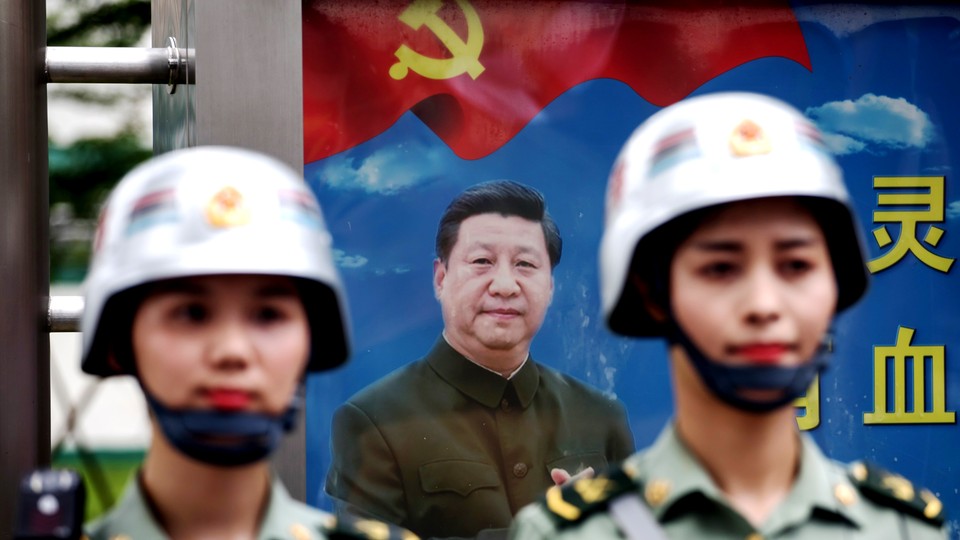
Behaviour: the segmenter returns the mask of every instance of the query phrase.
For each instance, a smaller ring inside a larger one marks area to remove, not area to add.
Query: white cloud
[[[860,31],[870,26],[889,21],[902,21],[910,19],[945,17],[960,21],[960,12],[954,6],[913,6],[909,5],[887,6],[874,4],[864,5],[837,3],[815,3],[810,6],[799,6],[793,9],[797,18],[801,22],[822,24],[838,37],[843,38]]]
[[[318,173],[318,182],[336,189],[349,190],[361,190],[371,193],[387,195],[394,194],[423,182],[442,173],[446,168],[444,160],[449,150],[439,146],[431,147],[418,143],[406,143],[387,148],[382,148],[359,162],[352,157],[336,156],[329,158],[322,169]]]
[[[845,155],[860,152],[866,147],[865,143],[844,135],[833,133],[824,133],[823,136],[825,145],[836,155]]]
[[[949,219],[957,219],[960,215],[960,200],[949,203],[946,208],[946,217]]]
[[[902,98],[894,98],[867,93],[856,100],[833,101],[817,107],[808,108],[804,113],[819,125],[825,136],[825,141],[834,152],[841,155],[865,150],[875,150],[915,148],[924,148],[933,138],[934,128],[927,114],[915,105]]]
[[[333,251],[334,261],[336,265],[342,268],[352,269],[353,268],[359,268],[365,266],[369,261],[367,258],[361,255],[347,255],[342,249],[334,249]]]

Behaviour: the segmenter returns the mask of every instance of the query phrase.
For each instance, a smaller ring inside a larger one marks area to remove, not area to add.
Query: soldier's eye
[[[175,319],[190,322],[202,322],[208,319],[209,315],[209,310],[203,304],[194,302],[189,302],[180,305],[175,309],[173,315]]]
[[[286,317],[283,311],[272,306],[266,306],[257,310],[255,319],[260,323],[268,323],[282,320]]]
[[[718,279],[734,276],[738,268],[735,264],[725,261],[717,261],[706,264],[700,268],[699,274],[707,278]]]
[[[781,263],[781,272],[788,276],[792,276],[801,275],[809,271],[813,266],[809,260],[797,258],[799,259],[790,259]]]

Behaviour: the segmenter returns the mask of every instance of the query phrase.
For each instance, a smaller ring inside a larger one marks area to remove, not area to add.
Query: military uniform
[[[552,484],[550,468],[563,468],[572,474],[592,465],[596,471],[628,457],[634,448],[623,405],[580,382],[530,360],[509,380],[465,359],[441,337],[426,358],[406,366],[366,388],[338,409],[333,420],[333,459],[325,487],[339,507],[394,523],[425,537],[473,537],[483,530],[506,529],[519,509],[535,500]]]
[[[318,540],[344,538],[365,538],[414,540],[417,536],[398,528],[374,521],[351,518],[337,518],[292,499],[279,480],[275,480],[272,486],[267,510],[264,515],[257,538],[261,540]],[[108,514],[86,527],[86,540],[165,540],[169,537],[159,526],[145,498],[139,481],[132,481],[127,487],[121,500]]]
[[[856,539],[944,539],[942,506],[930,492],[914,487],[902,477],[860,464],[848,467],[825,458],[811,438],[803,436],[800,470],[790,493],[758,529],[753,526],[726,502],[725,497],[701,465],[680,440],[672,426],[668,426],[650,449],[630,457],[621,468],[592,480],[584,480],[563,489],[550,489],[544,501],[522,510],[511,530],[511,538],[522,540],[546,538],[595,539],[632,537],[623,532],[629,525],[628,521],[642,521],[645,516],[624,517],[611,510],[616,501],[632,498],[645,504],[641,506],[660,524],[667,537],[681,539]]]

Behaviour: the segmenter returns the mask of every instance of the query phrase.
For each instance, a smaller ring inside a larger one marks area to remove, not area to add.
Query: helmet
[[[342,287],[333,263],[331,241],[319,205],[301,176],[276,159],[246,149],[219,147],[200,147],[171,152],[152,159],[129,172],[112,192],[100,216],[89,275],[84,284],[86,299],[80,328],[83,334],[83,371],[102,376],[133,372],[129,358],[111,358],[111,350],[129,338],[133,307],[122,301],[123,293],[148,283],[178,277],[223,274],[260,274],[296,277],[311,329],[311,351],[307,369],[314,372],[341,365],[348,356],[348,320]]]
[[[664,254],[643,247],[653,232],[690,212],[734,201],[780,196],[798,196],[823,201],[825,218],[831,230],[825,231],[838,285],[838,312],[861,298],[868,284],[860,233],[842,178],[842,172],[824,146],[819,130],[793,107],[770,97],[747,93],[720,93],[688,99],[654,114],[632,134],[618,156],[608,182],[605,225],[600,250],[602,309],[612,331],[633,336],[664,336],[667,328],[650,316],[636,287],[626,285],[632,268],[655,264]]]

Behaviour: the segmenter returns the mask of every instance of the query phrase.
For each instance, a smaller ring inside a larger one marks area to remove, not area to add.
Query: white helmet
[[[150,282],[179,277],[222,274],[257,274],[291,276],[297,280],[311,328],[311,351],[307,369],[313,372],[341,365],[348,356],[348,320],[343,290],[332,259],[331,242],[318,202],[300,175],[274,158],[245,149],[221,147],[200,147],[171,152],[152,159],[129,172],[112,192],[101,215],[95,239],[90,271],[84,285],[86,300],[81,325],[83,336],[83,371],[102,376],[132,372],[131,359],[111,358],[111,349],[129,338],[133,306],[123,306],[120,293]]]
[[[750,199],[781,196],[811,197],[824,201],[830,228],[825,231],[838,283],[838,312],[860,299],[868,284],[859,230],[842,179],[841,170],[828,152],[816,127],[790,105],[766,96],[747,93],[720,93],[688,99],[654,114],[631,135],[616,160],[607,187],[605,227],[600,250],[600,273],[603,311],[610,329],[623,335],[664,336],[665,326],[651,318],[636,288],[626,283],[632,268],[655,264],[665,253],[654,253],[642,246],[652,232],[686,213],[721,204]]]

